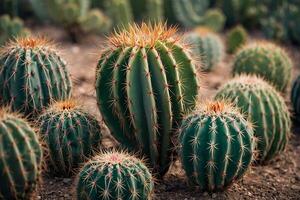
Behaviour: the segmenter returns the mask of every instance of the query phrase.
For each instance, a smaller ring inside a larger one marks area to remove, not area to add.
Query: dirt
[[[157,184],[156,186],[154,199],[174,200],[181,199],[187,200],[206,199],[300,199],[300,124],[295,123],[293,130],[293,136],[286,152],[279,156],[266,166],[253,166],[241,181],[233,185],[227,191],[219,193],[204,193],[188,187],[184,173],[178,161],[173,165],[163,181]],[[94,86],[95,72],[95,68],[99,57],[99,53],[103,48],[105,37],[91,37],[87,38],[83,37],[81,44],[73,44],[69,42],[63,32],[59,29],[52,27],[33,27],[35,33],[42,35],[47,35],[55,41],[61,50],[62,57],[68,62],[68,67],[72,75],[74,90],[73,88],[74,97],[82,102],[86,109],[101,119],[96,103]],[[75,199],[75,178],[51,178],[43,175],[42,183],[37,194],[37,198],[45,200],[62,199]],[[219,86],[231,78],[231,63],[232,59],[229,55],[226,60],[218,66],[211,72],[202,75],[201,92],[202,100],[211,98],[215,93]],[[114,139],[109,135],[108,130],[104,130],[103,147],[111,147],[115,145]],[[288,47],[287,49],[294,59],[295,63],[299,64],[300,51],[292,47]],[[295,66],[293,75],[299,74],[299,66]],[[289,100],[287,96],[287,102],[289,105]]]

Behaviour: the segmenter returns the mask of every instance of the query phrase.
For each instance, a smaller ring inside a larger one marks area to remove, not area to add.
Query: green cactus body
[[[293,85],[291,95],[291,99],[295,114],[296,114],[296,118],[299,119],[300,119],[300,76],[298,76],[294,82]]]
[[[202,58],[202,66],[201,66],[204,71],[209,71],[224,59],[224,46],[220,37],[215,33],[205,28],[199,28],[194,31],[186,36],[186,41],[191,44],[193,53],[194,55]]]
[[[183,120],[180,130],[180,155],[183,167],[189,180],[189,184],[199,186],[200,189],[206,191],[214,191],[223,190],[234,182],[242,177],[250,166],[254,158],[255,141],[253,135],[253,130],[251,125],[242,115],[242,114],[233,107],[223,102],[210,102],[200,107],[202,108]]]
[[[295,42],[295,43],[300,44],[300,26],[299,28],[300,20],[300,12],[299,1],[295,2],[297,1],[292,2],[291,0],[290,4],[286,5],[285,11],[284,13],[286,14],[285,19],[285,25],[289,34],[290,39]]]
[[[0,112],[0,172],[1,176],[0,187],[0,199],[12,199],[29,200],[35,191],[39,181],[40,167],[41,169],[42,151],[38,139],[33,129],[29,126],[27,122],[16,115],[7,113],[3,108]]]
[[[290,134],[290,125],[291,125],[288,108],[285,104],[284,100],[274,88],[261,79],[254,76],[247,76],[243,75],[236,78],[223,86],[217,93],[215,99],[223,99],[232,102],[238,106],[247,117],[254,125],[254,133],[258,140],[258,150],[259,152],[258,161],[262,163],[270,160],[284,150],[288,142]]]
[[[87,163],[82,169],[79,175],[77,185],[77,200],[96,200],[100,199],[113,200],[120,200],[124,199],[129,200],[147,200],[151,198],[153,192],[154,184],[153,179],[148,169],[142,161],[130,155],[123,153],[110,152],[106,153],[100,154]]]
[[[70,100],[58,102],[51,106],[39,119],[40,129],[40,133],[47,147],[49,155],[48,161],[49,165],[48,171],[53,174],[66,177],[73,175],[74,169],[78,168],[80,164],[84,162],[87,158],[93,154],[93,150],[99,150],[101,137],[101,129],[95,117],[85,112],[74,102]]]
[[[211,29],[216,32],[222,31],[224,27],[226,19],[226,18],[222,12],[221,10],[217,9],[209,9],[205,14],[203,17],[202,22],[201,21],[200,25],[205,26]]]
[[[234,61],[233,68],[233,74],[254,74],[264,78],[266,80],[273,85],[280,91],[284,92],[287,88],[290,83],[291,78],[292,62],[288,55],[284,50],[277,46],[271,43],[263,42],[259,43],[250,44],[241,49],[236,56]]]
[[[41,112],[50,102],[68,98],[71,92],[71,82],[65,64],[57,54],[54,49],[45,39],[37,38],[21,38],[7,44],[1,51],[0,56],[0,104],[10,106],[13,111],[18,111],[28,115],[33,116]]]
[[[140,21],[160,22],[163,21],[164,15],[164,9],[163,0],[130,0],[135,20]]]
[[[246,30],[241,26],[239,25],[230,30],[227,36],[227,51],[232,54],[238,51],[241,47],[247,43],[248,38],[248,34]]]
[[[169,167],[171,159],[172,146],[171,139],[178,124],[181,120],[183,115],[194,108],[199,89],[195,66],[185,48],[179,44],[178,40],[174,40],[175,28],[168,29],[160,24],[153,26],[148,26],[142,23],[141,27],[134,25],[128,31],[124,31],[113,36],[109,39],[112,47],[103,54],[98,64],[96,87],[97,97],[98,104],[103,118],[113,135],[125,148],[141,151],[146,155],[155,171],[162,175],[166,173]]]

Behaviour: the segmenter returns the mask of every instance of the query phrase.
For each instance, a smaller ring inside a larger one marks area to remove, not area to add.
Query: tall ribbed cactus
[[[293,85],[291,95],[291,99],[295,114],[296,114],[297,119],[300,119],[299,117],[300,115],[300,76],[298,76],[294,82]]]
[[[163,21],[164,15],[163,2],[164,4],[163,0],[130,0],[135,20],[139,21],[144,20],[142,21],[159,22]]]
[[[248,34],[246,30],[245,30],[243,26],[240,25],[235,27],[230,30],[227,36],[227,51],[232,54],[238,51],[241,47],[247,43],[248,38]]]
[[[237,105],[247,117],[254,125],[254,133],[258,140],[258,145],[259,155],[258,160],[261,162],[265,162],[270,160],[284,150],[288,142],[290,134],[290,128],[291,124],[289,116],[289,112],[284,100],[273,87],[261,79],[254,76],[249,76],[243,75],[232,80],[223,86],[217,93],[215,99],[224,99]]]
[[[99,150],[101,137],[101,128],[96,118],[86,112],[72,100],[65,100],[67,101],[58,102],[52,105],[44,114],[40,116],[39,121],[40,133],[48,149],[49,165],[48,169],[50,173],[62,176],[71,176],[76,168],[90,156],[93,154],[93,150]]]
[[[152,197],[154,185],[153,179],[148,169],[144,164],[143,161],[136,158],[135,157],[125,153],[111,152],[107,152],[98,155],[86,164],[82,169],[78,177],[77,188],[77,200],[96,200],[100,199],[111,200],[148,200]]]
[[[223,102],[216,101],[207,103],[194,113],[183,120],[180,130],[180,155],[184,169],[191,185],[198,185],[201,190],[212,191],[223,190],[235,181],[243,177],[244,173],[246,172],[254,158],[255,140],[253,136],[253,130],[251,125],[238,110],[230,105]]]
[[[30,200],[36,189],[39,179],[41,165],[42,153],[41,147],[38,141],[38,139],[34,131],[27,122],[15,114],[8,113],[3,107],[0,111],[0,172],[1,176],[0,180],[0,199]]]
[[[65,99],[69,97],[71,92],[71,82],[65,64],[56,52],[54,47],[47,40],[40,38],[20,38],[9,43],[3,48],[1,49],[0,56],[0,104],[8,105],[15,111],[19,111],[25,114],[35,115],[42,111],[51,101],[56,100]]]
[[[179,43],[180,38],[174,38],[176,29],[172,28],[169,29],[161,24],[150,26],[143,24],[141,26],[135,25],[124,31],[116,34],[109,39],[111,46],[103,54],[98,64],[96,87],[98,105],[104,120],[114,136],[124,147],[136,150],[140,150],[146,155],[155,171],[162,175],[166,173],[169,167],[171,159],[172,146],[171,139],[183,115],[194,108],[197,97],[199,86],[194,63],[187,52],[187,47],[183,46]]]
[[[254,74],[262,77],[276,87],[280,91],[284,92],[290,83],[291,78],[292,62],[290,58],[286,52],[282,49],[274,44],[267,42],[256,43],[250,44],[242,48],[238,53],[235,58],[233,66],[233,74],[244,74],[242,73],[250,74]]]

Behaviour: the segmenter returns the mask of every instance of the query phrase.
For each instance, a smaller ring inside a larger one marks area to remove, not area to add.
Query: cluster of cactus
[[[153,194],[154,182],[152,177],[149,171],[142,161],[126,153],[110,152],[106,152],[96,156],[83,167],[78,177],[77,186],[77,199],[84,200],[96,200],[100,199],[113,200],[119,200],[123,199],[130,200],[150,200]]]
[[[184,119],[181,126],[179,139],[180,145],[180,155],[183,167],[189,180],[189,184],[199,186],[200,190],[211,191],[223,190],[228,186],[238,179],[242,178],[245,173],[254,159],[254,149],[256,144],[251,123],[245,119],[241,113],[237,109],[226,103],[221,101],[209,102],[199,107],[201,108]]]
[[[164,12],[163,8],[164,0],[130,0],[135,20],[139,21],[144,20],[142,21],[157,22],[162,22],[164,18]]]
[[[48,153],[48,161],[49,165],[48,169],[50,173],[61,176],[69,176],[73,175],[74,170],[89,157],[93,155],[93,151],[100,148],[101,132],[101,128],[96,118],[82,110],[82,109],[74,100],[67,100],[54,103],[45,113],[41,115],[38,121],[41,136],[47,147]]]
[[[3,15],[1,16],[0,17],[0,45],[1,45],[13,38],[18,37],[25,36],[29,35],[29,30],[25,28],[23,22],[20,18],[16,17],[11,17],[8,15]]]
[[[191,44],[193,53],[196,57],[200,55],[202,62],[202,67],[201,65],[202,70],[206,71],[210,71],[214,67],[223,60],[224,56],[224,47],[223,43],[221,39],[217,34],[206,28],[205,28],[199,27],[201,28],[197,28],[194,32],[189,33],[186,37],[186,41]]]
[[[45,39],[43,38],[38,38],[28,37],[14,40],[9,43],[0,51],[0,104],[10,106],[13,111],[21,112],[27,115],[33,116],[39,113],[54,100],[55,101],[68,98],[71,92],[71,82],[65,64],[56,52],[54,46]]]
[[[219,100],[222,99],[229,101],[233,103],[242,110],[242,111],[254,125],[254,134],[258,139],[258,147],[259,155],[257,160],[260,162],[267,162],[284,150],[288,142],[290,133],[290,121],[289,112],[284,100],[276,90],[276,89],[260,78],[256,77],[257,76],[242,75],[230,81],[221,88],[217,93],[215,98]]]
[[[0,199],[21,199],[30,200],[38,185],[42,158],[42,150],[35,132],[26,121],[21,118],[16,114],[9,113],[7,110],[2,108],[0,111],[0,172],[1,176],[0,187]]]
[[[291,101],[294,109],[295,115],[296,113],[296,118],[299,119],[300,113],[300,76],[298,76],[294,82],[293,85],[291,93]]]
[[[231,54],[236,53],[240,48],[246,44],[248,39],[248,35],[247,31],[243,28],[244,27],[240,25],[233,28],[228,32],[227,37],[227,52]]]
[[[233,68],[233,74],[254,74],[262,77],[266,80],[273,85],[280,91],[284,92],[287,88],[290,82],[291,78],[292,62],[287,53],[281,48],[269,42],[260,42],[256,43],[252,43],[242,48],[236,56],[234,61]]]
[[[180,43],[180,39],[175,37],[176,28],[168,28],[160,23],[152,26],[142,25],[132,25],[129,29],[115,34],[109,38],[110,46],[103,54],[98,62],[96,80],[97,101],[104,121],[110,130],[113,136],[120,142],[122,146],[130,150],[136,150],[140,151],[146,155],[151,165],[159,175],[163,175],[167,172],[170,165],[173,145],[171,139],[184,114],[190,111],[194,108],[197,98],[199,87],[198,78],[195,65],[189,54],[189,49]]]

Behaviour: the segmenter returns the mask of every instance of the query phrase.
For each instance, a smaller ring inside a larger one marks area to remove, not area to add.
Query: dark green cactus
[[[0,187],[0,199],[30,200],[36,190],[39,179],[42,156],[42,150],[35,132],[29,125],[28,123],[17,115],[9,113],[3,108],[0,111],[0,172],[1,176]]]
[[[224,56],[224,46],[222,41],[220,37],[215,33],[205,28],[198,28],[193,32],[189,33],[186,37],[186,41],[190,44],[191,44],[193,53],[196,56],[201,57],[202,63],[203,61],[201,68],[205,71],[209,71],[223,60]]]
[[[130,0],[135,20],[140,21],[160,22],[163,21],[164,17],[163,0]]]
[[[298,76],[294,82],[293,85],[291,95],[291,99],[295,114],[297,119],[300,119],[300,76]]]
[[[283,92],[286,90],[290,83],[291,78],[292,62],[290,58],[286,52],[282,49],[274,44],[267,42],[256,43],[250,44],[241,49],[235,58],[233,66],[233,74],[254,74],[262,77],[277,88],[279,91]]]
[[[180,131],[180,155],[183,167],[189,180],[189,184],[199,186],[200,189],[206,191],[212,191],[223,190],[237,180],[242,178],[245,173],[254,159],[255,137],[254,139],[251,123],[246,120],[240,112],[230,105],[223,102],[215,101],[217,102],[210,102],[202,106],[193,114],[184,119]]]
[[[98,104],[103,118],[115,138],[120,142],[122,146],[131,150],[135,150],[142,151],[147,157],[151,165],[158,174],[163,175],[167,172],[171,161],[172,145],[171,139],[184,114],[192,110],[195,105],[199,89],[198,80],[194,63],[188,53],[188,47],[182,46],[175,35],[177,29],[171,28],[169,29],[161,24],[150,26],[143,24],[141,26],[133,25],[128,30],[116,34],[109,39],[111,46],[102,56],[98,64],[96,87],[97,97]]]
[[[48,169],[50,173],[65,177],[73,175],[74,169],[78,168],[86,159],[93,154],[93,150],[99,150],[101,137],[101,128],[96,118],[86,112],[72,100],[65,100],[67,101],[58,102],[54,104],[39,118],[38,122],[40,129],[40,133],[48,149],[48,160],[49,165]]]
[[[285,20],[285,25],[289,34],[290,39],[295,42],[295,43],[300,44],[300,26],[299,28],[300,20],[300,1],[298,0],[291,0],[288,5],[287,3],[286,6],[284,10],[285,15],[286,13]]]
[[[1,49],[0,58],[0,104],[10,106],[13,111],[18,111],[30,116],[34,116],[39,113],[52,101],[53,101],[69,98],[71,91],[71,81],[68,73],[65,64],[56,52],[54,47],[46,39],[38,38],[19,38],[9,43],[3,48]]]
[[[258,139],[258,150],[259,152],[258,161],[262,163],[270,160],[284,150],[288,142],[290,134],[290,128],[291,124],[289,116],[289,112],[284,100],[274,88],[261,79],[254,76],[247,76],[243,75],[238,77],[224,85],[217,93],[215,99],[223,99],[232,102],[238,106],[247,117],[254,125],[254,134]]]
[[[154,183],[153,179],[148,169],[142,161],[126,153],[111,152],[107,152],[98,155],[86,164],[82,169],[78,177],[77,188],[77,200],[97,200],[101,199],[110,200],[146,200],[151,199],[153,193]]]
[[[240,48],[246,44],[248,39],[248,34],[246,30],[245,30],[243,26],[239,25],[231,29],[227,35],[227,51],[232,54],[237,52]]]

